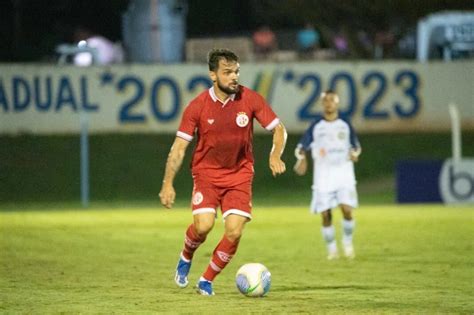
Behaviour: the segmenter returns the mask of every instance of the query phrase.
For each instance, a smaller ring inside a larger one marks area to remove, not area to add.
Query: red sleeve
[[[197,102],[191,102],[185,109],[182,117],[181,122],[176,135],[179,137],[184,139],[188,141],[192,141],[194,136],[195,129],[199,120],[199,107]]]
[[[255,101],[254,103],[255,117],[262,127],[268,130],[273,130],[280,122],[278,118],[270,106],[265,100],[262,96],[255,92]]]

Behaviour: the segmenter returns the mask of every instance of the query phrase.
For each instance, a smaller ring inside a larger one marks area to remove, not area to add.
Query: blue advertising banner
[[[440,202],[447,203],[470,203],[474,204],[474,159],[463,159],[459,161],[449,159],[444,161],[438,160],[406,160],[398,162],[396,168],[396,180],[397,194],[396,198],[398,203],[436,203]]]

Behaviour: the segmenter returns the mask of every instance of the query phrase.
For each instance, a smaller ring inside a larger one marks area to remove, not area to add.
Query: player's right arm
[[[160,199],[162,204],[167,208],[171,208],[174,202],[176,194],[173,184],[174,179],[182,164],[185,155],[186,149],[190,142],[186,140],[179,137],[176,137],[174,142],[170,150],[167,161],[165,169],[165,173],[163,181],[161,190],[159,194]]]
[[[293,168],[294,171],[297,175],[302,176],[306,174],[308,165],[307,166],[307,162],[306,153],[302,148],[298,147],[295,150],[295,152],[296,162]]]
[[[313,129],[318,121],[313,122],[305,132],[301,138],[294,152],[296,160],[295,164],[293,168],[294,171],[297,175],[302,176],[306,174],[308,166],[308,162],[306,156],[306,151],[308,151],[313,141]]]
[[[176,194],[173,185],[174,179],[182,164],[188,144],[193,140],[193,137],[199,117],[199,102],[193,100],[184,110],[182,119],[176,135],[177,135],[171,148],[167,160],[164,177],[161,190],[159,196],[162,204],[167,208],[171,208],[174,202]]]

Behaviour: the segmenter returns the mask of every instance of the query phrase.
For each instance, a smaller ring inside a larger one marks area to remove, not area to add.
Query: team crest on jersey
[[[247,126],[249,122],[249,118],[245,112],[240,112],[237,114],[236,123],[239,127],[243,127]]]
[[[338,139],[342,140],[346,138],[346,136],[345,132],[341,131],[340,131],[337,136],[338,138]]]
[[[199,205],[203,200],[203,196],[201,192],[195,192],[192,199],[192,203],[195,205]]]
[[[208,124],[212,125],[214,123],[214,119],[209,119],[207,120]]]

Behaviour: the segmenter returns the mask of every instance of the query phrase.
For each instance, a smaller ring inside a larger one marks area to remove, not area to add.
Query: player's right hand
[[[163,206],[169,209],[171,208],[174,203],[176,195],[174,188],[171,186],[165,185],[167,186],[163,186],[159,194],[160,199]]]

